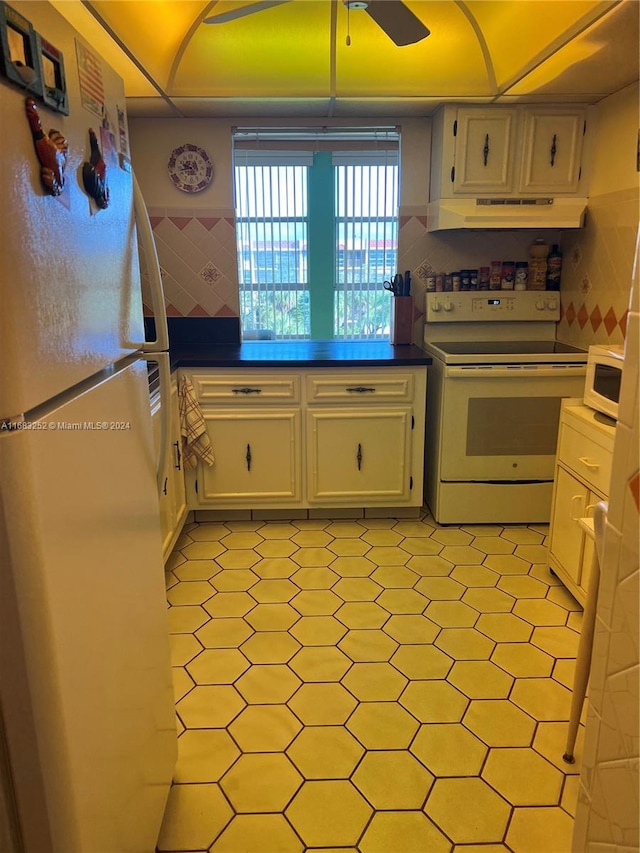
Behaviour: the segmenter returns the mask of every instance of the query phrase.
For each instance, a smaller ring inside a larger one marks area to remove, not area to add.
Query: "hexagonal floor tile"
[[[576,663],[574,659],[559,659],[555,661],[551,675],[557,681],[572,690],[575,678],[575,665]],[[549,675],[548,671],[537,674],[543,677]]]
[[[236,681],[236,688],[248,703],[255,704],[278,704],[285,703],[300,686],[301,682],[288,666],[275,664],[271,665],[254,665]]]
[[[265,558],[255,565],[252,570],[259,578],[266,579],[280,579],[289,578],[299,570],[299,566],[287,557],[274,557],[272,558]]]
[[[467,545],[472,541],[473,536],[460,529],[450,528],[439,528],[432,534],[431,538],[445,545]]]
[[[511,612],[516,600],[510,595],[503,591],[494,587],[483,587],[481,588],[471,588],[466,591],[462,599],[466,604],[483,613],[507,613]]]
[[[515,545],[500,536],[495,536],[481,535],[475,537],[472,542],[472,546],[486,554],[509,554],[513,553],[515,549]]]
[[[442,628],[434,643],[452,658],[462,660],[487,659],[491,656],[495,643],[476,628]]]
[[[440,631],[440,627],[422,615],[393,615],[385,622],[383,630],[394,639],[400,643],[415,644],[432,643]]]
[[[547,597],[549,600],[563,607],[571,612],[582,612],[582,607],[573,597],[564,586],[555,584],[557,585],[551,585]],[[533,570],[537,567],[534,566],[531,572],[533,575]]]
[[[428,600],[459,600],[465,592],[465,586],[461,584],[449,577],[422,577],[415,586],[415,589],[425,596]]]
[[[486,613],[481,615],[476,624],[476,629],[497,642],[527,642],[532,634],[532,626],[528,623],[521,619],[511,613]]]
[[[296,543],[299,547],[316,547],[321,548],[326,546],[332,542],[333,537],[324,530],[304,530],[297,533],[292,537],[292,541]]]
[[[220,785],[237,813],[257,813],[280,812],[285,808],[302,783],[302,777],[285,755],[278,753],[255,753],[242,755],[233,766],[222,778]]]
[[[400,697],[399,702],[413,714],[421,723],[442,722],[459,722],[465,713],[469,700],[455,688],[446,682],[439,680],[413,681],[406,688]]]
[[[217,784],[176,784],[171,787],[158,842],[157,851],[196,850],[205,850],[209,847],[231,819],[233,812]]]
[[[298,528],[294,527],[290,522],[277,522],[273,521],[260,527],[260,536],[264,539],[289,539],[298,532]]]
[[[261,536],[253,532],[235,532],[221,538],[219,542],[228,549],[252,549],[264,540]]]
[[[342,779],[350,776],[365,750],[342,725],[333,726],[306,726],[287,750],[288,757],[306,779]]]
[[[348,781],[306,781],[286,810],[286,816],[307,846],[312,847],[337,847],[356,844],[373,811],[353,785]]]
[[[501,535],[502,537],[516,544],[538,544],[542,543],[544,536],[540,533],[533,530],[528,527],[505,527]]]
[[[252,628],[242,618],[222,618],[220,619],[212,619],[206,624],[195,632],[196,637],[205,648],[238,648],[253,632]]]
[[[396,546],[402,541],[403,537],[396,532],[390,529],[367,529],[362,533],[361,538],[372,546]]]
[[[359,538],[363,532],[363,528],[354,521],[335,521],[330,523],[324,528],[326,533],[336,538]]]
[[[479,774],[488,750],[484,744],[462,725],[458,723],[435,724],[422,725],[410,747],[410,751],[437,777],[450,777],[475,776]]]
[[[391,664],[410,679],[442,679],[446,677],[453,664],[453,660],[432,645],[402,645],[391,658]]]
[[[389,618],[389,613],[375,602],[353,602],[343,604],[334,616],[350,629],[362,628],[381,628]]]
[[[261,556],[256,551],[247,549],[239,549],[235,550],[227,550],[216,558],[217,562],[225,569],[230,570],[249,569],[259,561]]]
[[[336,647],[303,647],[288,664],[304,682],[322,682],[339,681],[353,663]]]
[[[503,699],[507,698],[514,682],[513,678],[493,663],[489,661],[456,661],[447,677],[447,681],[457,687],[463,694],[472,699]]]
[[[571,692],[552,678],[528,678],[524,679],[517,679],[510,696],[511,701],[524,710],[535,719],[543,721],[551,721],[568,720],[571,701]]]
[[[346,602],[351,601],[357,601],[361,602],[370,601],[374,601],[383,590],[382,587],[369,578],[341,578],[332,588],[332,593],[334,593]]]
[[[414,586],[420,577],[411,570],[403,566],[396,566],[394,567],[378,567],[371,576],[371,579],[384,588],[410,588]]]
[[[179,552],[174,552],[172,556],[176,558],[180,558],[183,562],[172,570],[172,574],[181,581],[194,581],[198,580],[202,581],[209,580],[223,569],[212,560],[200,560],[184,561],[185,559]],[[169,567],[169,561],[165,566]]]
[[[298,568],[296,572],[291,576],[291,581],[296,584],[299,589],[306,590],[318,590],[329,589],[339,580],[339,576],[330,569],[322,567],[316,568]]]
[[[544,598],[548,592],[549,588],[546,584],[529,575],[502,576],[497,585],[499,589],[517,598]]]
[[[457,566],[451,573],[451,578],[463,584],[468,587],[492,587],[496,585],[500,579],[500,575],[490,569],[480,565],[472,565],[468,566]]]
[[[392,529],[404,537],[411,537],[424,538],[431,537],[436,528],[425,519],[419,520],[401,520],[394,524]]]
[[[289,709],[286,705],[251,705],[246,707],[229,726],[229,732],[244,752],[268,752],[283,751],[294,739],[302,727],[300,722]]]
[[[190,729],[211,728],[221,728],[227,726],[239,713],[245,706],[245,702],[233,686],[208,685],[194,687],[190,693],[178,702],[176,706],[178,713],[186,727]]]
[[[270,539],[261,543],[255,547],[255,551],[261,556],[265,558],[288,558],[297,550],[297,546],[288,539]]]
[[[573,827],[573,820],[561,807],[533,807],[531,808],[515,808],[513,814],[506,837],[506,841],[510,848],[521,853],[538,853],[543,850],[570,850],[571,846]]]
[[[262,579],[251,588],[251,596],[260,603],[288,603],[299,591],[298,587],[288,579]]]
[[[211,585],[219,592],[245,591],[251,588],[259,579],[253,571],[236,569],[228,569],[220,572],[211,579]]]
[[[376,568],[376,564],[364,557],[360,556],[340,556],[333,559],[330,568],[342,577],[367,577],[371,575]]]
[[[491,747],[510,746],[530,746],[532,741],[536,723],[531,717],[508,700],[499,700],[485,699],[471,701],[463,719],[464,725],[486,744]]]
[[[179,583],[167,591],[167,599],[171,605],[175,606],[184,605],[196,605],[201,604],[211,598],[215,593],[215,589],[206,581],[187,581]]]
[[[352,776],[352,782],[376,809],[420,809],[435,778],[406,750],[368,751]],[[393,784],[388,783],[393,779]]]
[[[427,599],[417,591],[413,589],[386,589],[376,598],[376,603],[383,607],[392,614],[397,615],[401,615],[422,614],[429,603]]]
[[[292,607],[288,604],[258,604],[255,608],[246,615],[245,619],[256,631],[286,631],[300,618],[299,613]]]
[[[435,623],[443,627],[471,627],[475,624],[479,617],[478,612],[461,601],[432,601],[427,607],[424,614]]]
[[[370,550],[371,546],[363,540],[352,538],[339,538],[334,540],[326,547],[331,551],[338,556],[344,557],[353,556],[362,556]]]
[[[490,659],[507,672],[516,677],[547,677],[551,674],[554,663],[554,659],[541,650],[527,643],[498,643]]]
[[[532,564],[545,564],[548,556],[548,551],[547,547],[541,544],[517,544],[515,551],[515,555]]]
[[[408,537],[400,542],[399,547],[410,554],[416,556],[422,555],[427,556],[440,554],[444,546],[440,543],[429,538],[422,538]]]
[[[389,750],[406,749],[414,736],[419,724],[407,711],[395,702],[369,702],[359,704],[345,725],[367,749],[385,749]]]
[[[178,757],[173,778],[174,783],[182,783],[217,782],[240,755],[240,751],[226,730],[216,729],[209,730],[190,729],[182,733],[178,740]]]
[[[223,618],[242,617],[257,604],[255,599],[246,592],[214,592],[214,596],[207,601],[203,606],[212,617],[219,618]]]
[[[347,628],[333,616],[303,616],[290,628],[290,632],[301,644],[309,646],[318,646],[335,645],[347,632]]]
[[[270,631],[254,633],[241,647],[241,651],[250,662],[256,664],[287,663],[300,648],[300,643],[287,632],[275,632]]]
[[[525,620],[535,626],[562,626],[567,622],[568,612],[563,608],[549,600],[543,599],[519,600],[515,605],[513,610],[514,614]]]
[[[422,576],[428,577],[447,576],[452,572],[454,565],[448,560],[444,559],[439,555],[425,556],[419,555],[417,556],[412,556],[406,564],[407,567]]]
[[[533,748],[564,774],[579,775],[581,771],[584,746],[585,726],[581,724],[578,729],[574,750],[575,764],[567,764],[562,757],[566,750],[567,733],[567,722],[540,722],[537,727],[533,743]]]
[[[204,649],[197,639],[191,634],[170,634],[171,660],[172,667],[180,667],[184,666]]]
[[[292,599],[290,603],[299,613],[305,616],[322,615],[333,615],[343,603],[342,599],[331,590],[327,589],[321,589],[319,590],[307,590],[299,591]]]
[[[398,647],[398,643],[391,638],[381,630],[373,629],[356,629],[348,632],[337,645],[353,662],[365,662],[388,661]]]
[[[354,663],[343,678],[341,683],[360,701],[381,701],[398,699],[408,682],[407,678],[387,662],[364,662],[362,663]]]
[[[306,726],[325,726],[342,725],[348,718],[357,704],[357,700],[339,683],[304,683],[289,701],[288,705]]]
[[[424,810],[432,821],[456,843],[460,844],[464,843],[501,842],[511,813],[511,807],[480,778],[464,778],[437,779],[430,793]],[[464,803],[464,820],[461,820],[461,807]]]
[[[177,702],[189,693],[194,687],[194,682],[183,667],[172,667],[172,673],[171,671],[173,685],[174,699]]]
[[[188,664],[186,668],[196,684],[231,684],[250,666],[249,662],[243,654],[236,649],[208,649],[203,651]]]
[[[302,567],[328,567],[335,559],[335,554],[322,547],[301,547],[290,556],[292,560]]]
[[[401,566],[406,564],[410,556],[408,552],[396,547],[386,546],[373,546],[367,553],[367,559],[371,561],[378,566]]]
[[[189,544],[181,549],[183,556],[190,560],[212,560],[224,552],[226,548],[215,541],[202,541]]]
[[[484,565],[489,568],[502,575],[509,574],[527,574],[530,567],[530,563],[514,555],[504,555],[499,554],[495,555],[488,555],[484,561]]]
[[[210,853],[237,853],[241,850],[245,853],[264,853],[265,839],[269,839],[270,847],[280,853],[301,853],[303,848],[300,841],[282,815],[270,814],[236,815],[210,849]]]
[[[486,554],[476,549],[471,545],[453,545],[449,546],[445,546],[439,556],[455,565],[468,565],[481,564],[485,559]]]
[[[543,650],[553,657],[560,658],[565,657],[574,659],[577,655],[577,651],[579,640],[579,634],[568,627],[554,627],[544,626],[534,628],[533,632],[530,639],[531,644]]]
[[[509,802],[515,806],[528,806],[559,805],[564,775],[531,748],[501,748],[491,749],[481,776]]]
[[[392,850],[404,851],[404,853],[421,853],[425,851],[432,853],[448,853],[450,846],[449,841],[423,813],[415,811],[376,812],[359,846],[362,853],[387,853]]]

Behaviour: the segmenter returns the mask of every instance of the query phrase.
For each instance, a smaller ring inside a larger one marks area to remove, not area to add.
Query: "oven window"
[[[555,455],[556,449],[561,400],[558,396],[529,398],[517,396],[511,398],[469,398],[468,403],[467,436],[466,451],[467,456],[516,456]]]

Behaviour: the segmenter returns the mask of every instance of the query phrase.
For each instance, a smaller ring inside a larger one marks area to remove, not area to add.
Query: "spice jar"
[[[501,290],[513,290],[514,288],[515,265],[514,261],[503,261],[501,271]]]
[[[521,291],[527,289],[528,275],[528,262],[516,262],[515,268],[514,285],[514,290]]]
[[[530,259],[529,264],[529,271],[527,288],[531,290],[546,290],[547,265],[547,257],[549,253],[549,246],[541,239],[537,239],[529,248]]]

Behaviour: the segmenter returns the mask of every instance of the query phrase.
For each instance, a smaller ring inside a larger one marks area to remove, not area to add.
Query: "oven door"
[[[582,397],[586,367],[573,365],[527,365],[448,366],[444,368],[441,456],[440,479],[447,481],[494,481],[552,480],[556,450],[561,401],[564,397]]]

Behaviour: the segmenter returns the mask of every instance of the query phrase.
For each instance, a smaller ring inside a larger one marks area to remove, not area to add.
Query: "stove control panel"
[[[480,321],[484,322],[545,321],[558,321],[560,317],[560,293],[541,291],[468,291],[456,292],[426,293],[426,323]]]

